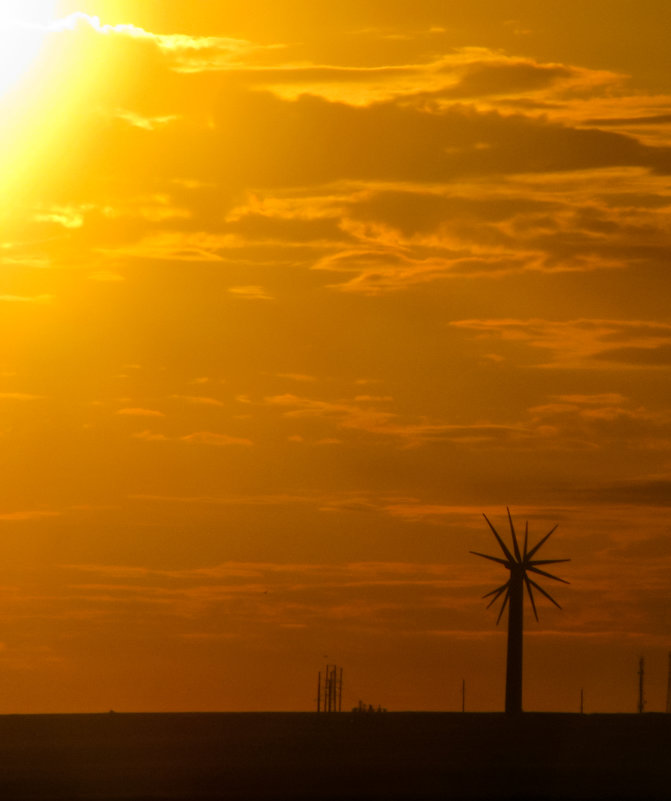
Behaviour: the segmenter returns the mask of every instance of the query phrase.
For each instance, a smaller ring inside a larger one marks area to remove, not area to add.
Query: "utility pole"
[[[462,713],[465,712],[466,687],[465,680],[466,679],[462,679],[462,693],[461,691],[462,699]]]
[[[667,693],[666,712],[671,714],[671,652],[669,652],[669,661],[668,676]]]
[[[638,673],[639,679],[639,687],[638,710],[639,713],[643,713],[645,708],[644,685],[644,678],[645,672],[644,659],[642,656],[639,661],[639,669]]]
[[[580,693],[580,715],[584,714],[584,692],[583,688],[581,688]]]

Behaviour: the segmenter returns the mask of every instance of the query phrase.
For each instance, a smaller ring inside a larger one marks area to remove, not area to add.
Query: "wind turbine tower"
[[[503,600],[497,620],[497,624],[508,606],[508,627],[505,710],[508,714],[522,713],[523,641],[523,623],[524,589],[526,588],[536,620],[538,621],[538,614],[533,593],[534,589],[551,601],[556,607],[561,608],[555,599],[528,575],[532,573],[567,584],[570,583],[543,570],[538,567],[569,561],[569,559],[538,560],[533,558],[558,526],[553,527],[534,547],[528,549],[528,521],[525,525],[523,550],[520,549],[509,508],[507,509],[512,541],[512,552],[484,513],[483,515],[504,554],[502,558],[471,551],[475,555],[495,562],[505,567],[509,572],[508,582],[485,594],[484,598],[493,596],[487,607],[492,606],[503,594]]]

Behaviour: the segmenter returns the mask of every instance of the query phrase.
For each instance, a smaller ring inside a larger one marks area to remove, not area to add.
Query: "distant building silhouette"
[[[370,704],[366,704],[361,700],[359,700],[358,705],[352,709],[352,712],[359,713],[380,713],[387,712],[387,709],[382,707],[379,705],[376,707]]]

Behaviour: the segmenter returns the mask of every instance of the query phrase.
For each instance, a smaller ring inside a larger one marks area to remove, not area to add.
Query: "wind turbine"
[[[510,573],[508,581],[499,587],[485,594],[483,598],[493,596],[487,607],[491,607],[503,594],[503,600],[497,620],[498,624],[507,606],[508,610],[508,629],[505,713],[520,713],[522,709],[523,624],[523,603],[525,585],[527,590],[535,618],[539,620],[533,592],[534,589],[551,601],[556,607],[561,608],[555,599],[527,574],[532,573],[567,584],[565,580],[551,574],[539,567],[571,560],[561,559],[542,560],[533,558],[556,529],[556,525],[532,548],[528,549],[528,521],[525,525],[524,544],[521,552],[509,508],[507,508],[512,540],[513,552],[508,548],[501,537],[487,517],[483,514],[501,549],[505,558],[496,557],[472,551],[471,553],[504,566]]]

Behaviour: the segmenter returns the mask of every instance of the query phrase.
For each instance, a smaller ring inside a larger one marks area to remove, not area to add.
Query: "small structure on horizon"
[[[645,695],[644,691],[645,669],[645,661],[642,656],[639,661],[639,668],[638,675],[639,679],[638,688],[638,703],[637,707],[639,715],[645,711]]]
[[[357,713],[380,713],[387,712],[387,709],[379,705],[376,708],[374,705],[365,703],[361,700],[359,700],[358,705],[352,709],[352,712]]]
[[[496,557],[472,551],[470,553],[495,562],[505,567],[510,573],[508,582],[485,594],[483,598],[493,596],[487,607],[492,606],[503,594],[503,600],[497,620],[498,624],[507,606],[508,610],[508,629],[505,710],[508,714],[522,713],[523,639],[523,620],[524,588],[526,587],[535,617],[538,622],[538,614],[532,588],[547,598],[557,607],[561,608],[555,599],[527,574],[532,573],[564,583],[568,582],[543,570],[538,566],[570,561],[570,559],[539,560],[532,558],[558,527],[554,526],[533,548],[528,549],[528,521],[525,525],[523,550],[520,549],[510,511],[507,507],[507,513],[511,532],[513,551],[509,549],[486,515],[482,514],[498,543],[505,558]]]
[[[668,672],[667,689],[666,712],[671,714],[671,651],[668,655],[669,659]]]
[[[318,672],[317,705],[317,712],[342,712],[343,669],[335,665],[327,665],[324,672]]]

